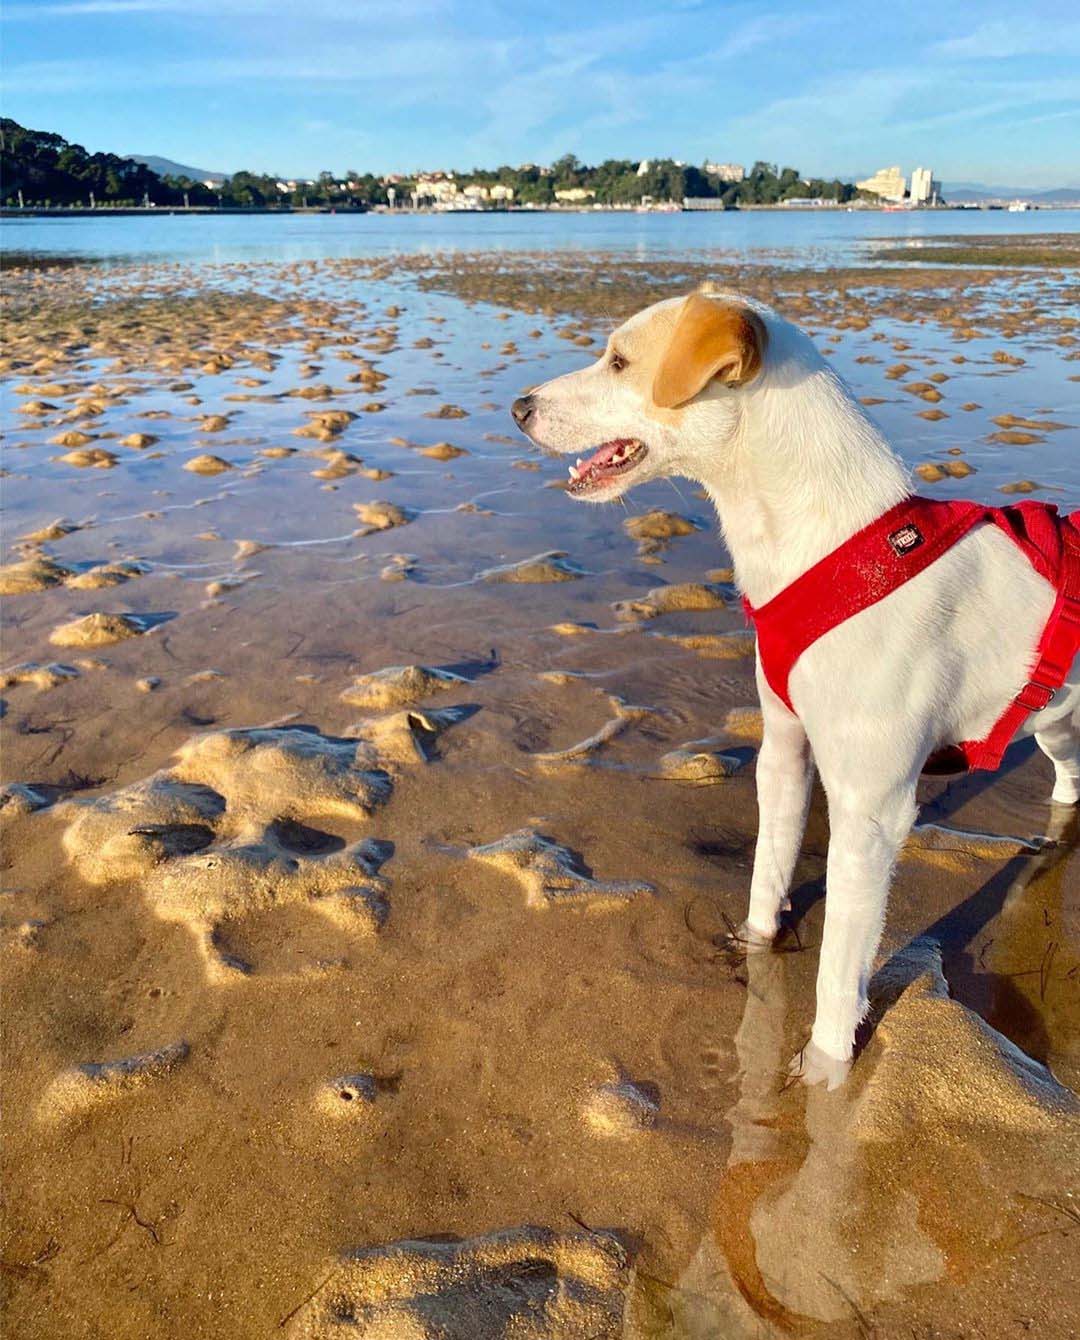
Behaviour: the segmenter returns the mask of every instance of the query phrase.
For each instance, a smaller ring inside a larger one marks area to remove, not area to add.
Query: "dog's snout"
[[[523,428],[534,413],[535,403],[532,394],[516,398],[511,407],[511,414],[519,428]]]

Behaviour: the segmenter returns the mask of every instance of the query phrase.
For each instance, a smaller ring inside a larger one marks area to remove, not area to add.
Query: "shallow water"
[[[5,219],[0,229],[4,248],[126,261],[147,258],[190,261],[295,260],[440,251],[523,250],[615,251],[641,255],[717,250],[743,255],[760,251],[781,255],[798,264],[849,262],[873,251],[872,240],[993,233],[1004,238],[1035,233],[1080,233],[1080,210],[998,211],[957,211],[894,213],[825,210],[794,215],[777,211],[658,214],[616,213],[401,214],[192,216],[164,213],[152,216]]]
[[[1023,1315],[1040,1336],[1071,1334],[1065,1168],[1078,1153],[1075,1113],[1046,1071],[1029,1073],[1016,1047],[1077,1087],[1076,824],[1047,814],[1047,765],[1021,748],[998,779],[926,784],[924,817],[947,828],[902,858],[875,986],[882,1021],[846,1091],[830,1095],[787,1084],[785,1065],[807,1035],[821,926],[826,818],[818,795],[796,881],[797,932],[782,953],[747,962],[724,951],[724,930],[743,916],[755,835],[753,669],[712,516],[693,484],[651,484],[614,509],[577,506],[559,488],[565,471],[512,433],[505,407],[522,388],[594,357],[607,331],[587,292],[615,271],[610,307],[670,281],[662,253],[731,219],[590,218],[517,220],[413,219],[415,255],[387,220],[72,220],[71,250],[97,246],[116,266],[9,277],[15,339],[4,382],[4,559],[53,559],[49,583],[8,597],[4,666],[60,665],[61,673],[17,672],[6,690],[4,773],[37,797],[9,804],[4,931],[8,1011],[6,1177],[17,1190],[3,1245],[11,1312],[23,1334],[87,1336],[333,1334],[421,1335],[424,1317],[458,1337],[725,1337],[997,1334],[985,1317]],[[1052,273],[961,279],[945,293],[796,273],[787,254],[741,260],[781,304],[808,302],[819,341],[912,465],[965,461],[975,472],[925,488],[998,500],[1021,479],[1068,507],[1080,506],[1076,429],[1080,400],[1070,288]],[[830,267],[849,254],[842,229],[912,224],[903,215],[785,220],[758,214],[733,228],[810,229]],[[410,699],[388,729],[370,672],[414,663],[461,675]],[[474,300],[476,232],[489,223],[527,249],[500,274],[496,305]],[[525,285],[555,224],[582,254],[551,262],[555,311],[537,314]],[[123,641],[55,645],[54,631],[90,614],[141,616]],[[694,528],[643,554],[622,523],[653,508],[675,513]],[[656,587],[709,580],[698,609],[626,618]],[[377,801],[364,812],[334,762],[359,739]],[[60,461],[65,430],[116,459],[95,469]],[[554,551],[532,584],[490,581],[490,569]],[[313,413],[355,414],[326,443],[293,434]],[[1042,424],[1027,446],[991,441],[1004,413]],[[400,525],[368,531],[357,504],[396,503]],[[176,269],[154,262],[175,227],[195,248]],[[126,561],[119,585],[79,585],[87,571]],[[706,773],[672,771],[669,755],[690,743]],[[230,467],[207,477],[183,468],[209,453]],[[61,515],[81,528],[19,543]],[[373,264],[352,254],[372,235],[384,240]],[[164,793],[143,783],[171,768]],[[903,389],[927,381],[940,401]]]

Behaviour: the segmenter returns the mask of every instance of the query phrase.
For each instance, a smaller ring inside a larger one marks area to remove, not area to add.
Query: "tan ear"
[[[759,316],[748,307],[729,303],[694,292],[687,297],[679,314],[675,328],[654,377],[651,399],[661,408],[674,408],[693,398],[716,376],[729,385],[745,384],[760,372],[766,340],[766,330]]]

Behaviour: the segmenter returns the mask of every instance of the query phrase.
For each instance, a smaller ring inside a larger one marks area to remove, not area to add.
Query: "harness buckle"
[[[1015,698],[1015,702],[1030,712],[1040,711],[1047,707],[1056,695],[1057,689],[1033,680],[1026,684]]]

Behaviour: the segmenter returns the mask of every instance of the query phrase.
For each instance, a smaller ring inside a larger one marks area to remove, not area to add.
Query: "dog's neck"
[[[831,372],[804,335],[792,349],[781,348],[759,385],[744,392],[740,427],[731,445],[720,455],[710,452],[710,467],[698,474],[718,513],[723,535],[734,563],[737,582],[753,606],[762,605],[812,565],[912,492],[908,473],[840,380]]]

